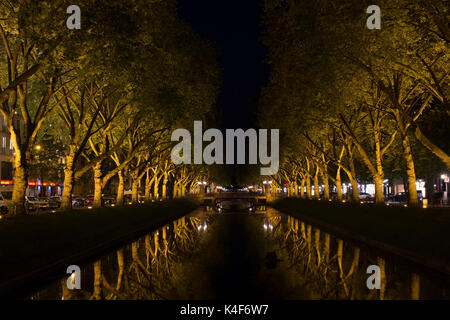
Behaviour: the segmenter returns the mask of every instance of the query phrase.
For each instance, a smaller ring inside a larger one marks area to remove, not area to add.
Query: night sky
[[[261,23],[262,1],[250,0],[178,0],[179,13],[182,18],[189,22],[198,33],[213,41],[220,51],[219,63],[223,71],[223,82],[217,103],[221,111],[221,129],[232,128],[245,128],[255,127],[256,116],[255,112],[260,89],[268,79],[269,68],[264,62],[266,55],[266,48],[260,42],[262,28]]]

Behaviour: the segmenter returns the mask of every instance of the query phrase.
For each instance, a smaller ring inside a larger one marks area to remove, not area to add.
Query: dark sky
[[[268,66],[264,63],[266,48],[260,43],[261,31],[261,23],[262,1],[256,0],[178,0],[179,13],[181,17],[190,23],[198,33],[213,41],[220,51],[219,63],[223,71],[223,82],[220,94],[218,98],[218,105],[222,114],[222,121],[221,128],[247,128],[255,126],[255,110],[260,89],[267,79],[269,71]]]

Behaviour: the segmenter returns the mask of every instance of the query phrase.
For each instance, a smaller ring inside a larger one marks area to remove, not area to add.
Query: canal
[[[429,270],[424,270],[382,255],[371,249],[336,237],[304,222],[283,214],[273,209],[249,212],[216,212],[209,208],[198,210],[108,254],[89,264],[82,266],[80,272],[81,290],[71,290],[67,289],[67,281],[75,281],[75,275],[68,280],[69,275],[57,281],[53,281],[38,291],[26,295],[25,299],[104,299],[109,300],[118,299],[173,300],[261,298],[268,299],[449,299],[449,279]],[[380,289],[368,289],[367,280],[371,274],[366,273],[369,265],[378,265],[380,273]]]

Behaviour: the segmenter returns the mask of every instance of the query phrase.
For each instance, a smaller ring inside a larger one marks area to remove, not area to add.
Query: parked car
[[[408,201],[409,196],[408,192],[401,192],[397,194],[389,197],[386,200],[386,202],[393,203],[406,204]],[[422,202],[423,200],[423,196],[421,191],[419,189],[417,192],[419,202]]]
[[[85,198],[84,198],[80,196],[72,196],[72,206],[73,208],[77,208],[84,207],[85,205]]]
[[[43,200],[47,202],[49,205],[49,209],[59,209],[61,205],[61,200],[59,196],[55,196],[51,197],[43,198]]]
[[[84,199],[84,206],[92,206],[94,202],[94,195],[89,195],[85,198]]]
[[[102,205],[105,206],[114,206],[116,203],[117,196],[115,195],[108,194],[104,194],[103,196],[102,194]]]
[[[11,202],[12,196],[12,192],[10,191],[5,191],[7,192],[2,191],[1,193],[0,191],[0,215],[4,215],[8,213],[8,207]]]
[[[49,209],[49,204],[47,201],[40,199],[36,197],[30,196],[25,196],[25,205],[27,210],[33,211]]]
[[[124,201],[123,199],[124,204],[126,204],[131,203],[132,197],[132,195],[130,194],[124,194],[124,199],[123,197]]]
[[[372,195],[371,195],[368,193],[361,192],[360,194],[359,192],[359,199],[365,201],[370,200],[372,199]]]

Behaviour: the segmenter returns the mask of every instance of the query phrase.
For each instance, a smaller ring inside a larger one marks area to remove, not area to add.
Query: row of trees
[[[159,0],[155,1],[138,0],[120,1],[87,0],[81,5],[82,17],[81,30],[69,30],[66,26],[68,1],[2,0],[0,4],[0,111],[5,119],[14,151],[14,162],[12,210],[17,214],[24,213],[24,203],[30,171],[37,158],[36,144],[46,142],[52,146],[54,168],[63,168],[64,184],[62,199],[62,209],[70,209],[74,183],[91,172],[94,185],[94,206],[101,206],[102,189],[112,178],[118,179],[117,202],[123,203],[125,176],[131,177],[133,202],[138,200],[138,187],[141,180],[145,180],[146,199],[150,199],[151,190],[157,195],[161,184],[161,195],[165,198],[168,178],[174,180],[175,194],[183,195],[188,185],[194,186],[204,173],[201,168],[174,167],[170,161],[170,133],[174,128],[187,127],[194,120],[203,119],[214,104],[218,89],[220,72],[216,62],[217,53],[212,45],[194,33],[190,26],[177,17],[176,1]]]
[[[416,185],[417,171],[426,172],[432,169],[435,174],[450,167],[450,149],[448,125],[450,120],[449,93],[449,12],[445,2],[428,0],[377,1],[381,11],[381,30],[369,30],[366,26],[368,2],[357,0],[338,2],[322,1],[266,0],[264,6],[266,29],[264,40],[269,49],[269,60],[272,70],[269,82],[262,92],[260,126],[268,128],[280,128],[284,163],[274,181],[285,181],[292,191],[299,184],[302,197],[306,185],[307,196],[311,198],[311,180],[314,187],[314,197],[319,198],[319,179],[324,185],[324,198],[330,198],[329,184],[333,183],[337,188],[337,198],[342,199],[341,187],[343,178],[351,182],[354,200],[358,200],[358,180],[374,181],[377,203],[383,203],[383,182],[386,176],[406,178],[410,205],[418,205]]]

